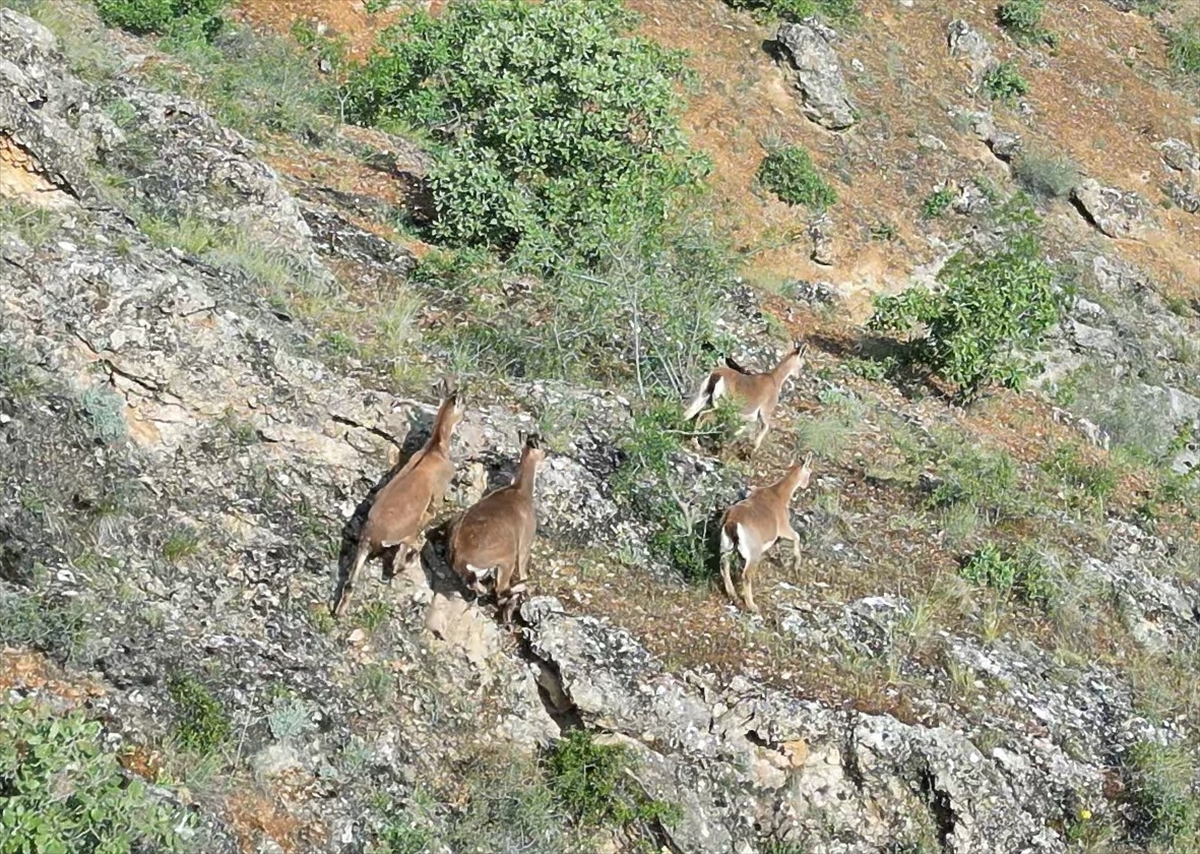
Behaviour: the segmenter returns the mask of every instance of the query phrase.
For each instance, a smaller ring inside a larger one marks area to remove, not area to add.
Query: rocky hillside
[[[447,131],[384,118],[354,124],[356,65],[410,6],[449,15],[444,3],[178,3],[176,24],[105,27],[120,2],[0,1],[0,851],[405,852],[1006,853],[1200,851],[1200,494],[1193,473],[1200,451],[1200,23],[1186,2],[1051,3],[1022,30],[989,3],[629,1],[640,37],[687,52],[679,90],[682,139],[709,161],[696,194],[662,208],[687,222],[646,256],[631,237],[605,265],[537,268],[449,239],[438,183]],[[869,321],[875,296],[950,289],[956,269],[1008,288],[998,257],[1029,265],[1053,298],[1053,322],[1023,344],[1024,391],[992,383],[964,400],[945,373],[907,362],[906,336]],[[331,619],[328,606],[377,487],[429,434],[438,376],[457,376],[469,402],[451,449],[457,473],[416,569],[388,578],[373,560],[345,618]],[[513,473],[523,431],[545,436],[531,592],[511,626],[460,584],[445,562],[445,523]],[[730,603],[714,576],[713,522],[726,506],[811,451],[816,474],[792,505],[804,560],[792,567],[784,543],[757,570],[758,615]],[[809,347],[758,454],[721,428],[679,425],[680,401],[725,354],[765,369],[796,339]],[[805,153],[804,192],[823,187],[822,203],[786,203],[761,164],[788,145]]]

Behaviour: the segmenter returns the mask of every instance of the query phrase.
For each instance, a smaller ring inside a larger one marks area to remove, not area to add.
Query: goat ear
[[[813,452],[809,451],[804,458],[803,464],[803,468],[811,470],[813,456]]]
[[[541,446],[541,439],[538,433],[530,433],[525,439],[524,446],[530,449],[539,449]]]
[[[807,343],[800,341],[795,342],[795,347],[794,351],[798,356],[803,357],[807,353],[808,347]]]

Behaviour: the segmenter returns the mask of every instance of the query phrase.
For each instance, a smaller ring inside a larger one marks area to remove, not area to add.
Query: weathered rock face
[[[845,84],[838,58],[831,44],[834,34],[827,28],[814,26],[807,23],[782,25],[777,33],[776,40],[785,49],[796,72],[796,84],[801,96],[803,110],[806,116],[823,127],[833,130],[845,129],[854,124],[857,118]]]
[[[992,47],[985,37],[962,19],[955,19],[947,26],[947,42],[951,55],[966,58],[972,71],[973,87],[977,87],[984,74],[998,64],[993,54]]]
[[[1072,199],[1087,218],[1102,232],[1109,237],[1119,238],[1138,237],[1154,225],[1148,204],[1137,193],[1103,186],[1094,179],[1087,179],[1072,190]]]

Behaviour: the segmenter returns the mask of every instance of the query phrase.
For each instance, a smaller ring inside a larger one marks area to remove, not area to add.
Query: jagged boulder
[[[776,40],[786,52],[795,71],[795,82],[800,94],[803,110],[806,116],[823,127],[833,130],[841,130],[849,127],[857,121],[856,112],[851,102],[837,55],[832,46],[834,31],[805,22],[784,24],[778,30]]]
[[[1155,225],[1147,203],[1138,193],[1104,186],[1094,179],[1087,179],[1072,190],[1071,198],[1083,215],[1105,235],[1115,238],[1136,238]]]

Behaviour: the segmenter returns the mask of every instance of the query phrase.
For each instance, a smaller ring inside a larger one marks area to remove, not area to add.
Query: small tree
[[[928,367],[933,373],[957,385],[960,403],[975,398],[985,386],[996,382],[1019,390],[1027,373],[1019,349],[1034,345],[1058,317],[1058,305],[1054,294],[1052,269],[1041,259],[1038,241],[1032,229],[1038,220],[1031,210],[1023,206],[1010,210],[1011,228],[1000,250],[988,254],[964,250],[949,260],[938,276],[941,290],[914,287],[897,296],[877,296],[868,329],[905,334],[922,330],[905,343],[905,360]]]

